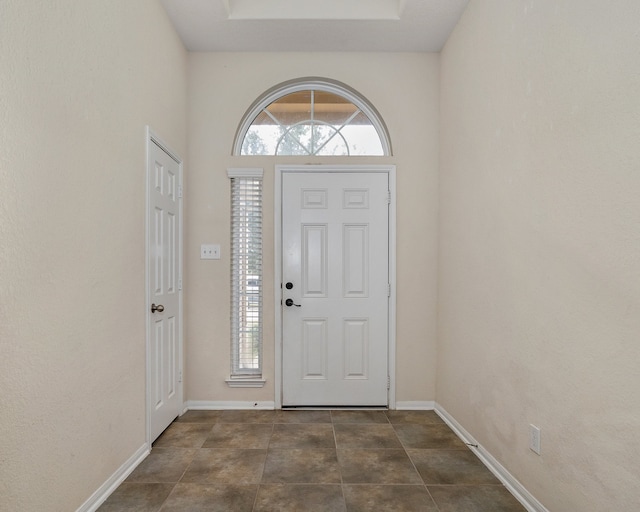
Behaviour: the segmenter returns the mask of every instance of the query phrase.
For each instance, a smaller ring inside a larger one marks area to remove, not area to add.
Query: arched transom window
[[[382,156],[391,154],[391,145],[384,122],[375,109],[366,99],[344,84],[326,79],[306,78],[281,84],[264,93],[247,111],[238,129],[233,151],[234,155],[321,156]]]

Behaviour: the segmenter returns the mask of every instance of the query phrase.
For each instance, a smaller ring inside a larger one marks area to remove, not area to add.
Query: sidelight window
[[[262,169],[229,169],[228,173],[231,183],[231,378],[228,385],[233,385],[231,381],[254,378],[260,378],[262,374],[262,319],[263,315],[262,290]]]

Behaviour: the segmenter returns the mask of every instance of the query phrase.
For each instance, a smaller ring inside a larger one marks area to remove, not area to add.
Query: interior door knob
[[[154,313],[157,311],[158,312],[163,312],[164,310],[164,306],[162,305],[161,304],[156,306],[156,304],[155,303],[151,305],[151,312]]]
[[[300,307],[302,306],[299,304],[295,304],[293,300],[294,299],[289,298],[287,300],[286,298],[285,305],[289,307],[293,306]]]

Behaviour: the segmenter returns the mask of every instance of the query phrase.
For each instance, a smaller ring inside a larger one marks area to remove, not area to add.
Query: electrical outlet
[[[541,432],[540,428],[530,423],[529,430],[529,448],[537,454],[540,455],[541,453]]]
[[[201,244],[201,259],[220,259],[220,244]]]

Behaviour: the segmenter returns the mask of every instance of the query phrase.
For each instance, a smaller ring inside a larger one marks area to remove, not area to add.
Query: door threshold
[[[385,405],[383,406],[368,405],[364,406],[356,405],[320,405],[283,405],[281,410],[389,410],[389,407]]]

